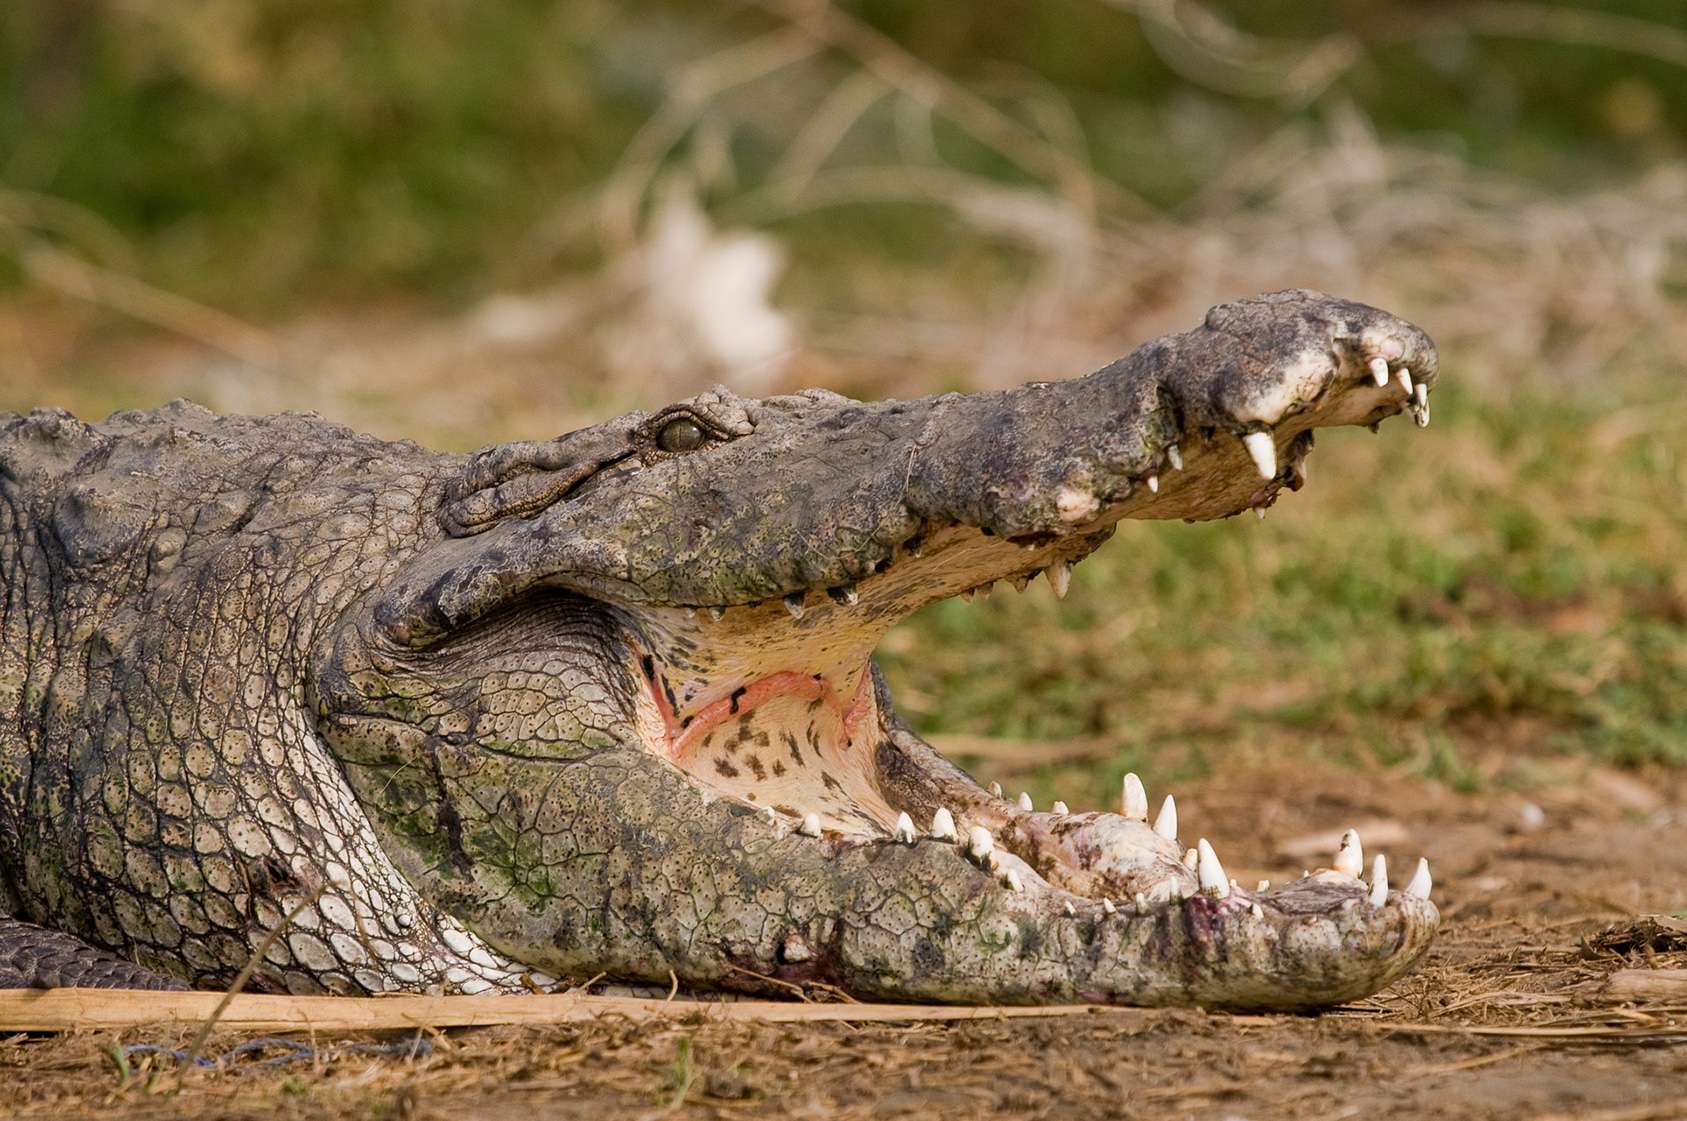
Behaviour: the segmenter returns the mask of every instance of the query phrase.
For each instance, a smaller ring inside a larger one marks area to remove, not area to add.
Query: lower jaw
[[[1073,943],[1080,956],[1142,955],[1146,968],[1105,976],[1031,979],[982,982],[964,977],[889,976],[882,992],[864,975],[804,965],[785,979],[838,981],[862,995],[923,999],[1057,999],[1289,1008],[1320,1006],[1373,990],[1409,967],[1432,936],[1436,922],[1426,894],[1376,892],[1352,872],[1324,871],[1275,889],[1245,889],[1223,875],[1200,875],[1183,861],[1184,842],[1150,826],[1142,804],[1114,813],[1039,812],[979,788],[914,736],[885,728],[867,668],[832,677],[855,682],[846,702],[824,676],[788,670],[766,673],[679,719],[656,675],[643,668],[636,723],[649,750],[679,770],[703,798],[749,806],[781,842],[818,845],[835,873],[862,857],[877,876],[894,868],[877,861],[905,845],[947,852],[942,862],[987,880],[1009,910]],[[940,808],[955,826],[944,836],[935,814]]]

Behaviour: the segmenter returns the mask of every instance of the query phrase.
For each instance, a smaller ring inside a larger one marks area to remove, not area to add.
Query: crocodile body
[[[291,992],[516,991],[588,976],[755,992],[815,980],[870,998],[1307,1007],[1353,998],[1390,983],[1424,952],[1438,924],[1425,876],[1399,891],[1358,879],[1352,851],[1301,881],[1256,893],[1230,884],[1204,842],[1186,859],[1171,810],[1149,823],[1145,794],[1128,779],[1119,813],[1039,813],[981,789],[898,721],[870,653],[891,624],[932,600],[1044,572],[1055,586],[1125,518],[1219,518],[1266,505],[1300,484],[1312,427],[1426,413],[1436,354],[1423,332],[1383,312],[1307,291],[1218,306],[1198,329],[1154,342],[1090,377],[995,393],[864,404],[819,391],[754,401],[723,390],[558,437],[452,456],[360,435],[311,415],[220,417],[185,402],[88,425],[58,410],[0,419],[0,984],[228,985],[259,950],[252,988]]]

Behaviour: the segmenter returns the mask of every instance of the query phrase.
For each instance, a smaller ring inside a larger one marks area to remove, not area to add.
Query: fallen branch
[[[1625,969],[1614,972],[1599,992],[1600,999],[1615,1002],[1629,1002],[1667,1000],[1679,1000],[1687,998],[1687,969]]]
[[[1418,1035],[1435,1034],[1512,1038],[1528,1038],[1645,1043],[1687,1041],[1687,1026],[1675,1026],[1638,1028],[1618,1026],[1489,1025],[1459,1025],[1416,1023],[1383,1023],[1374,1025],[1376,1030],[1393,1033]]]
[[[712,1021],[751,1021],[767,1023],[836,1022],[923,1022],[1042,1018],[1103,1013],[1142,1016],[1144,1010],[1088,1005],[991,1007],[891,1004],[821,1004],[766,1000],[720,1001],[674,1000],[566,993],[554,995],[339,997],[242,994],[229,998],[218,992],[145,992],[93,989],[54,989],[46,990],[0,990],[0,1032],[64,1032],[83,1029],[106,1030],[158,1024],[201,1024],[227,999],[216,1025],[223,1029],[249,1031],[365,1031],[574,1023],[606,1017],[646,1020],[697,1017]]]

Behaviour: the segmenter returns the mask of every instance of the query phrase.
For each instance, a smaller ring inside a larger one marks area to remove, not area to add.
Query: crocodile
[[[1045,810],[978,785],[900,720],[871,654],[890,626],[933,601],[1042,575],[1063,598],[1074,566],[1130,519],[1215,519],[1263,509],[1302,484],[1315,426],[1376,424],[1403,411],[1425,425],[1438,357],[1424,331],[1367,305],[1298,289],[1218,305],[1197,328],[1153,341],[1090,376],[987,392],[865,403],[819,389],[755,400],[719,387],[663,408],[459,457],[359,434],[310,414],[222,417],[185,401],[88,424],[54,408],[0,419],[0,986],[200,987],[333,994],[545,991],[583,979],[731,994],[828,985],[859,998],[990,1003],[1088,1002],[1282,1009],[1330,1006],[1386,987],[1422,957],[1439,926],[1426,865],[1393,890],[1380,856],[1366,881],[1356,834],[1322,868],[1276,886],[1236,884],[1205,839],[1187,847],[1169,795],[1153,818],[1142,782],[1126,775],[1116,812]]]

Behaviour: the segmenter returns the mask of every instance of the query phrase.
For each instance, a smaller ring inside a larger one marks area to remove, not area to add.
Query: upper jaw
[[[851,428],[838,427],[823,416],[782,415],[751,436],[779,454],[748,446],[739,460],[730,444],[697,458],[695,471],[728,473],[742,491],[695,529],[699,543],[649,578],[604,587],[605,594],[628,601],[723,609],[783,601],[797,614],[838,601],[851,608],[915,556],[946,540],[971,545],[945,568],[922,571],[930,587],[911,596],[919,603],[1086,555],[1121,518],[1208,520],[1270,506],[1284,489],[1298,489],[1315,427],[1373,424],[1405,410],[1425,425],[1439,367],[1433,346],[1418,328],[1369,307],[1295,291],[1214,308],[1203,328],[1158,341],[1087,377],[990,393],[850,406]],[[801,477],[810,468],[849,481],[829,489]],[[1027,550],[1024,554],[984,549],[978,536],[1003,539]],[[896,610],[911,597],[899,588],[870,610]],[[679,484],[680,467],[663,464],[675,474],[651,482]]]

